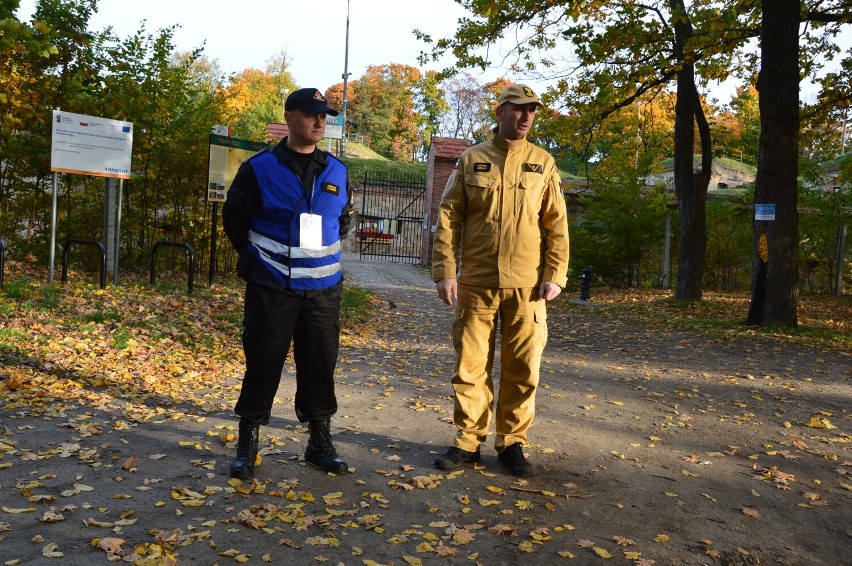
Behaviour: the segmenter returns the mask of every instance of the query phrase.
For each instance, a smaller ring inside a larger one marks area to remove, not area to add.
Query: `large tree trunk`
[[[674,182],[681,222],[680,248],[675,297],[680,300],[697,301],[702,298],[702,283],[706,251],[706,201],[712,160],[710,131],[705,118],[695,84],[694,64],[684,63],[677,76],[677,98],[675,110],[674,145]],[[674,49],[676,58],[683,62],[687,60],[682,46],[692,34],[692,25],[687,18],[677,18],[673,26],[675,31]],[[700,172],[695,173],[693,157],[696,119],[698,123],[702,147],[702,164]],[[686,14],[683,0],[671,0],[670,4],[673,14]]]
[[[799,122],[799,95],[798,36],[801,10],[799,0],[762,0],[761,65],[757,83],[759,98],[761,129],[755,190],[755,204],[775,204],[775,220],[754,221],[754,269],[752,287],[752,299],[746,323],[756,325],[796,327],[797,320],[798,247],[799,243],[797,201],[798,148]]]

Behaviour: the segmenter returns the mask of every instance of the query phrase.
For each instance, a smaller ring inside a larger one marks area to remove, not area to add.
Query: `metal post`
[[[838,240],[836,275],[834,293],[835,296],[839,296],[842,294],[843,276],[843,268],[845,261],[845,251],[848,225],[845,222],[840,224]]]
[[[343,118],[341,138],[339,148],[339,156],[344,158],[345,154],[347,117],[347,107],[348,103],[347,98],[347,93],[348,77],[350,74],[348,71],[348,58],[349,36],[349,0],[347,0],[346,36],[345,43],[345,56],[344,71],[342,76],[343,80],[343,92],[341,113]]]
[[[115,220],[116,216],[115,211],[115,203],[116,183],[115,178],[107,177],[105,180],[103,218],[103,242],[106,252],[107,265],[112,268],[115,254],[114,244]]]
[[[122,210],[123,186],[124,179],[119,179],[116,213],[115,231],[114,238],[114,249],[115,251],[113,259],[113,279],[114,285],[118,283],[119,258],[120,242],[120,234]]]
[[[56,238],[57,210],[58,180],[58,173],[54,171],[52,182],[52,204],[51,221],[50,238],[49,261],[49,267],[48,282],[52,283],[54,279],[54,266],[55,260]]]
[[[582,270],[582,276],[580,276],[581,284],[581,290],[579,300],[582,301],[589,301],[590,295],[590,287],[592,279],[592,271],[588,266]]]
[[[217,251],[217,235],[218,213],[218,202],[214,202],[212,212],[211,244],[210,253],[208,282],[208,286],[212,286],[214,281],[215,273],[215,267]]]
[[[661,288],[666,289],[670,288],[670,264],[671,242],[672,225],[671,224],[671,213],[667,212],[666,216],[665,237],[663,267],[663,271],[661,279]]]
[[[2,289],[4,284],[5,255],[5,246],[0,239],[0,289]]]

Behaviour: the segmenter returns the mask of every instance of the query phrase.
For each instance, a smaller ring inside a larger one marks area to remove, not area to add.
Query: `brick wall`
[[[421,264],[431,264],[432,241],[442,194],[449,178],[455,168],[458,159],[462,152],[472,146],[469,140],[450,138],[432,137],[428,159],[424,208],[425,214],[423,241],[421,257]]]

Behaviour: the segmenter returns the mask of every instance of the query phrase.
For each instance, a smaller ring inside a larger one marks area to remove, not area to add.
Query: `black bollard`
[[[590,288],[592,277],[592,270],[587,267],[583,269],[583,275],[578,278],[581,280],[581,288],[579,300],[584,301],[588,301],[590,296]]]

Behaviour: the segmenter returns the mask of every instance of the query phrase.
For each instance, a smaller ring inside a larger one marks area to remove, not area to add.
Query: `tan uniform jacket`
[[[544,150],[525,140],[508,140],[495,135],[491,140],[479,144],[463,152],[457,169],[451,174],[442,197],[433,245],[432,264],[432,277],[434,281],[456,277],[463,284],[496,288],[534,287],[543,282],[552,282],[564,288],[566,284],[569,255],[569,242],[566,206],[561,190],[561,181],[553,158]],[[457,265],[458,249],[461,249],[461,263]]]

